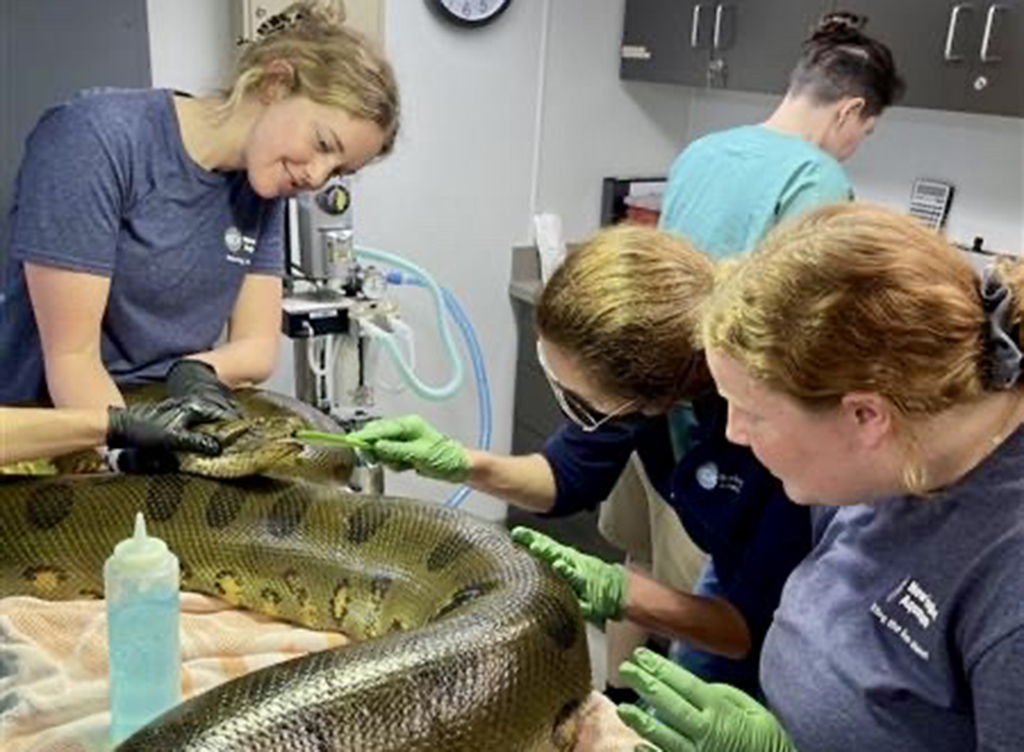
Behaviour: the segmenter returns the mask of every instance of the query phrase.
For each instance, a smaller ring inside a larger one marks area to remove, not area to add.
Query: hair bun
[[[862,31],[867,22],[867,17],[847,11],[839,11],[824,15],[808,41],[812,44],[822,44],[837,45],[863,42],[865,37]]]
[[[347,19],[347,15],[344,0],[305,0],[305,18],[315,19],[322,24],[339,26],[344,24]]]

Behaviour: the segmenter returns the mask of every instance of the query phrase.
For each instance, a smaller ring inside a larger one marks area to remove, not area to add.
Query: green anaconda
[[[363,642],[290,660],[236,679],[185,702],[136,733],[118,748],[124,752],[302,751],[553,750],[572,746],[572,713],[590,690],[590,671],[582,621],[572,591],[546,567],[512,545],[507,534],[457,511],[414,500],[351,494],[340,485],[298,478],[264,477],[218,480],[181,473],[161,476],[55,476],[36,478],[0,477],[0,593],[67,599],[101,595],[103,562],[117,541],[129,534],[136,511],[144,511],[150,531],[165,540],[182,561],[183,588],[219,596],[239,605],[313,628],[340,630]]]

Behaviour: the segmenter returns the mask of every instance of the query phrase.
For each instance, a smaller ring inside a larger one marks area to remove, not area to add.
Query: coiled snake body
[[[233,680],[186,702],[145,727],[118,748],[125,751],[300,751],[552,750],[572,747],[572,713],[589,691],[590,676],[585,637],[576,600],[566,584],[530,556],[515,548],[504,533],[458,512],[419,501],[351,494],[338,485],[296,478],[264,477],[219,480],[182,473],[158,476],[0,478],[0,595],[27,594],[59,600],[102,594],[102,565],[115,543],[129,534],[136,511],[144,511],[151,533],[164,539],[182,561],[183,588],[216,595],[242,606],[314,628],[340,630],[364,642],[295,659]],[[266,410],[271,403],[255,394],[246,399],[247,408]]]

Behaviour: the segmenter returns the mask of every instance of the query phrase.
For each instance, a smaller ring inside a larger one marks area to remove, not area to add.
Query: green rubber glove
[[[796,752],[796,748],[779,723],[765,707],[743,692],[727,685],[707,683],[671,661],[643,648],[639,648],[619,669],[620,677],[649,704],[657,718],[632,704],[619,705],[619,717],[636,732],[665,752]]]
[[[382,419],[369,423],[362,430],[346,435],[350,440],[364,443],[366,447],[363,452],[394,470],[403,471],[411,469],[426,477],[457,483],[464,481],[470,473],[470,461],[465,449],[460,443],[439,433],[419,415],[410,415],[394,419]]]
[[[582,613],[585,619],[599,625],[608,619],[619,619],[626,602],[627,573],[623,565],[606,563],[595,557],[581,553],[550,538],[537,531],[524,527],[516,527],[511,532],[512,540],[525,547],[529,553],[547,563],[572,586],[579,600]]]

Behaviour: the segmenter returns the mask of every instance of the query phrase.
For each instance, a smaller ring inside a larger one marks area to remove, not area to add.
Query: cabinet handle
[[[997,13],[1008,10],[1007,6],[998,4],[994,4],[989,7],[987,15],[980,55],[981,62],[987,63],[998,62],[1002,60],[1002,56],[989,54],[992,38],[992,34],[995,24],[995,20]]]
[[[699,32],[702,13],[704,6],[703,4],[699,3],[694,5],[692,18],[691,37],[691,47],[695,49],[699,48]]]
[[[715,11],[713,41],[713,49],[718,50],[720,49],[722,19],[724,6],[722,4],[718,4]]]
[[[964,60],[963,55],[954,54],[956,36],[960,14],[964,11],[973,9],[972,5],[967,3],[957,5],[952,8],[948,27],[945,47],[944,52],[944,59],[949,62],[954,62]]]

